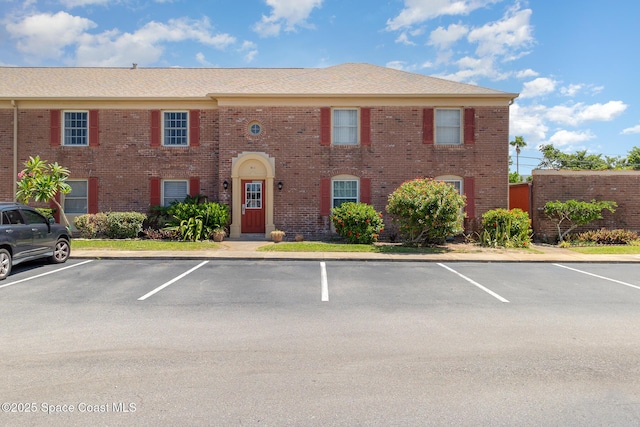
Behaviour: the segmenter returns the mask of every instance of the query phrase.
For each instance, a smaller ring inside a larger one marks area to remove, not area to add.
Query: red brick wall
[[[12,201],[14,193],[12,186],[13,181],[12,177],[13,173],[13,130],[14,114],[12,109],[4,109],[0,111],[0,201]]]
[[[496,208],[506,208],[508,203],[508,107],[475,107],[475,144],[452,147],[424,144],[422,136],[423,109],[419,107],[371,107],[371,146],[320,146],[320,107],[222,107],[218,110],[201,110],[200,145],[196,147],[150,147],[150,110],[99,110],[99,147],[50,147],[49,110],[21,110],[19,120],[19,161],[23,162],[30,156],[39,155],[44,159],[57,162],[70,169],[72,178],[98,177],[99,183],[98,207],[100,211],[148,210],[150,197],[149,178],[176,179],[200,178],[201,193],[212,199],[231,204],[231,191],[222,191],[222,181],[231,182],[231,159],[246,151],[264,152],[275,159],[275,183],[283,181],[283,191],[274,190],[274,225],[293,235],[301,233],[307,238],[326,236],[330,229],[328,218],[320,216],[320,179],[342,174],[371,179],[371,201],[375,208],[384,213],[388,195],[404,181],[418,177],[453,175],[474,180],[475,219],[468,221],[468,226],[475,226],[484,212]],[[12,143],[11,110],[1,110],[0,115],[0,147],[9,148]],[[0,159],[0,194],[11,195],[6,183],[10,182],[11,156],[2,155]],[[255,120],[262,124],[263,132],[258,136],[249,136],[247,125]],[[391,230],[391,218],[384,217],[387,228]]]
[[[618,205],[616,212],[612,214],[607,211],[603,214],[603,219],[582,227],[578,231],[603,228],[616,229],[621,228],[640,232],[640,194],[638,190],[640,186],[640,171],[561,171],[533,170],[533,221],[532,225],[537,240],[555,242],[557,238],[557,232],[555,226],[543,213],[543,207],[549,201],[559,200],[563,202],[572,199],[581,201],[602,200],[608,200],[615,201]]]

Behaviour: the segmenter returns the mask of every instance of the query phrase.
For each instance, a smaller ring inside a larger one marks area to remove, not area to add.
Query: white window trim
[[[434,108],[434,122],[433,126],[434,132],[434,144],[444,146],[460,146],[464,145],[464,113],[463,108]],[[442,111],[444,110],[453,110],[458,111],[460,116],[459,137],[459,143],[444,143],[438,142],[438,132],[437,119],[438,111]]]
[[[165,204],[165,183],[170,182],[174,183],[175,182],[182,182],[186,183],[186,193],[185,198],[190,194],[189,181],[188,179],[165,179],[161,180],[161,204],[164,208],[165,207],[170,205]]]
[[[361,191],[361,187],[360,178],[350,175],[338,175],[331,178],[331,208],[333,208],[335,199],[334,192],[334,183],[337,182],[346,181],[350,182],[354,181],[357,183],[356,202],[360,202]]]
[[[435,178],[436,181],[439,181],[451,184],[457,183],[459,184],[460,192],[461,195],[464,195],[464,180],[462,177],[451,175],[443,175],[445,176],[440,176]]]
[[[90,131],[91,127],[90,120],[90,114],[89,110],[62,110],[61,119],[61,145],[67,147],[86,147],[90,145]],[[87,125],[86,132],[87,132],[86,139],[86,144],[66,144],[66,138],[65,134],[66,126],[66,121],[65,119],[66,113],[86,113],[87,117]]]
[[[357,146],[361,144],[360,137],[361,130],[360,125],[361,119],[361,113],[360,108],[354,107],[335,107],[331,109],[331,141],[332,145],[341,146]],[[356,111],[356,142],[352,144],[338,143],[335,142],[335,135],[334,112],[334,111],[338,110],[343,110]]]
[[[164,147],[172,147],[176,148],[183,147],[187,147],[191,145],[190,136],[190,114],[189,110],[161,110],[161,145]],[[174,144],[165,144],[165,128],[166,130],[165,121],[165,113],[186,113],[186,144],[180,144],[182,145]]]

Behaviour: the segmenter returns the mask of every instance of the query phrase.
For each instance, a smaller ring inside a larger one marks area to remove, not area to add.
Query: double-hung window
[[[435,140],[436,144],[449,145],[458,145],[462,144],[461,109],[435,109],[435,116],[436,127],[435,132]]]
[[[333,145],[358,145],[358,109],[341,109],[333,109]]]
[[[71,188],[71,192],[65,195],[64,196],[64,212],[73,215],[85,214],[88,213],[88,184],[87,180],[67,180],[66,182]]]
[[[358,202],[359,198],[359,189],[358,180],[354,179],[334,179],[332,182],[332,207],[337,207],[346,202]]]
[[[163,115],[163,145],[168,146],[188,146],[188,112],[184,111],[165,111]]]
[[[84,146],[88,145],[88,111],[64,111],[63,144],[67,146]]]
[[[162,188],[162,202],[163,206],[168,206],[174,202],[182,202],[187,197],[188,193],[188,180],[164,180]]]

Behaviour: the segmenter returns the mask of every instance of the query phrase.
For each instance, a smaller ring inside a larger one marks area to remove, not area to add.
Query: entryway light
[[[227,190],[229,185],[227,181],[226,180],[223,182],[223,186],[224,190]]]
[[[282,190],[283,186],[283,184],[281,180],[277,185],[278,185],[278,189],[281,190]]]

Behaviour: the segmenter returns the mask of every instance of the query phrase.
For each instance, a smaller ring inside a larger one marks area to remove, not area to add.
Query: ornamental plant
[[[613,201],[601,201],[591,200],[591,202],[578,201],[572,199],[565,202],[555,201],[547,202],[544,207],[544,213],[555,223],[558,233],[559,241],[563,243],[565,236],[578,227],[603,218],[602,211],[607,210],[614,214],[617,203]]]
[[[531,222],[527,213],[517,208],[511,210],[501,209],[491,210],[482,215],[482,231],[480,234],[480,243],[482,246],[522,248],[526,247],[531,243],[532,235],[532,231],[530,227]]]
[[[462,212],[466,198],[462,195],[450,184],[432,179],[416,179],[404,183],[388,196],[387,212],[393,216],[393,222],[397,225],[399,233],[405,243],[416,245],[443,244],[447,237],[461,233],[463,229],[464,214]]]
[[[18,175],[16,198],[21,202],[27,204],[31,198],[37,202],[47,202],[52,201],[57,207],[60,213],[63,224],[67,227],[70,225],[62,207],[55,197],[58,193],[67,194],[71,191],[71,187],[65,182],[70,174],[69,170],[59,165],[57,162],[49,164],[46,160],[41,160],[39,156],[29,158],[24,164],[25,168]]]
[[[229,209],[227,205],[212,202],[202,203],[193,203],[184,202],[172,204],[167,210],[167,212],[171,217],[167,230],[174,230],[178,232],[183,240],[197,241],[209,239],[213,230],[217,228],[224,228],[228,223],[230,218]]]
[[[361,244],[370,244],[377,241],[380,233],[385,230],[382,218],[382,213],[378,212],[370,205],[364,203],[346,202],[332,209],[331,218],[337,233],[344,238],[350,243]]]

